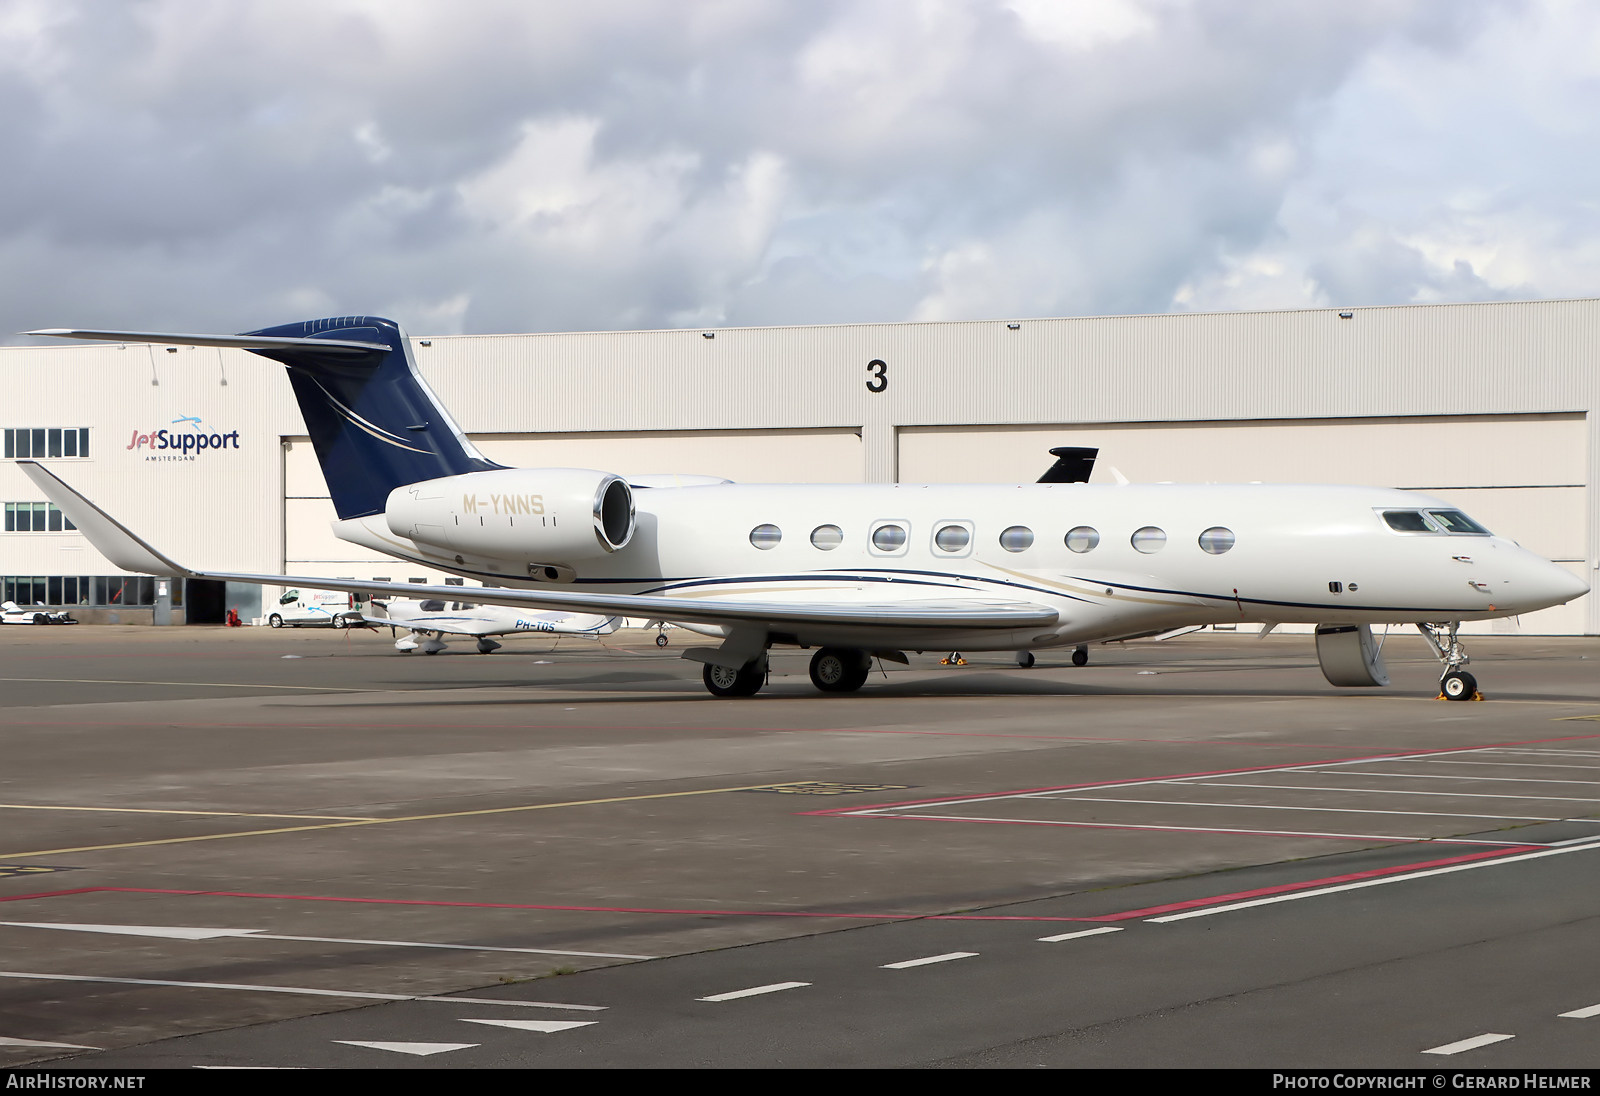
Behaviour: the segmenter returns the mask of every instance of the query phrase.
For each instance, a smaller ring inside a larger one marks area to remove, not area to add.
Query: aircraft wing
[[[1060,622],[1057,610],[1037,603],[983,598],[947,598],[883,602],[769,601],[739,599],[613,594],[546,589],[526,590],[487,587],[470,589],[473,602],[579,613],[612,615],[727,626],[756,625],[779,631],[802,625],[890,627],[962,631],[1054,627]],[[463,597],[464,587],[196,570],[174,562],[35,461],[16,462],[25,473],[110,562],[126,570],[155,575],[263,585],[306,587],[371,595],[452,600]]]

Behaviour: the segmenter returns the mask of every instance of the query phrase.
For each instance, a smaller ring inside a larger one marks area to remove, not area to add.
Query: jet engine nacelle
[[[391,533],[448,553],[527,564],[532,574],[550,564],[548,577],[554,577],[556,566],[603,557],[628,545],[636,525],[632,489],[621,477],[597,470],[565,469],[501,469],[423,481],[394,489],[387,498],[385,516]]]

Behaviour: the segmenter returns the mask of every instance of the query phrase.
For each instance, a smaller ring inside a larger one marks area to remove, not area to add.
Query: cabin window
[[[1021,552],[1032,546],[1034,539],[1034,534],[1032,530],[1023,526],[1012,526],[1002,531],[999,537],[999,542],[1002,548],[1010,552]]]
[[[1065,546],[1071,551],[1082,554],[1092,551],[1098,544],[1100,540],[1100,535],[1096,529],[1086,526],[1081,526],[1071,529],[1064,538]]]
[[[1427,515],[1443,527],[1451,535],[1490,535],[1488,530],[1460,511],[1456,510],[1429,510]]]
[[[1201,533],[1198,539],[1199,545],[1207,554],[1220,555],[1225,553],[1234,547],[1236,541],[1235,534],[1229,529],[1222,527],[1212,527]]]
[[[839,547],[843,539],[842,530],[836,525],[826,524],[817,527],[811,532],[810,541],[815,548],[825,551],[830,551]]]
[[[970,530],[964,525],[948,524],[939,528],[935,534],[934,541],[937,548],[941,551],[948,553],[958,553],[969,546],[971,538]]]
[[[1165,531],[1157,527],[1143,527],[1136,531],[1130,539],[1130,543],[1138,551],[1145,554],[1152,554],[1161,550],[1165,545],[1167,537]]]
[[[444,600],[429,599],[420,602],[419,607],[422,611],[432,613],[445,612],[445,604]]]
[[[781,542],[782,534],[779,528],[771,524],[763,524],[754,528],[749,535],[749,541],[755,548],[763,550],[770,550]]]
[[[896,553],[903,550],[907,541],[907,530],[902,526],[897,524],[890,523],[881,525],[874,529],[871,535],[872,544],[878,551],[886,553]]]

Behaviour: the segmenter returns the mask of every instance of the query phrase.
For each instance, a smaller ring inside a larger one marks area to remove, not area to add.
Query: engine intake
[[[627,547],[635,529],[635,507],[631,487],[617,475],[589,469],[503,469],[419,482],[393,490],[386,501],[385,516],[391,533],[446,552],[534,565],[558,565],[603,557]]]

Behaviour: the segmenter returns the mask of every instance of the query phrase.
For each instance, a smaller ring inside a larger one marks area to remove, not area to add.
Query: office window
[[[76,527],[55,505],[44,502],[6,502],[5,507],[4,532],[52,532],[75,531]]]
[[[83,459],[89,456],[88,428],[56,428],[6,428],[3,432],[3,456],[8,459]]]

